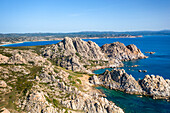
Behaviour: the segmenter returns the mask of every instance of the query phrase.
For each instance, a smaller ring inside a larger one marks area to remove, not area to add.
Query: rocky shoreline
[[[136,81],[134,77],[133,76],[126,73],[124,69],[115,69],[111,71],[106,70],[103,74],[102,74],[98,76],[94,75],[93,76],[89,78],[90,83],[95,84],[93,85],[98,85],[106,87],[110,89],[118,90],[122,91],[126,93],[132,94],[149,96],[153,98],[154,99],[165,99],[168,101],[170,101],[170,80],[168,79],[165,80],[163,77],[156,75],[158,76],[153,75],[149,76],[150,75],[146,75],[143,79],[139,80]]]
[[[108,101],[102,93],[93,87],[95,85],[99,85],[107,87],[111,89],[115,89],[123,91],[127,93],[153,96],[156,99],[163,97],[169,100],[169,88],[170,80],[165,80],[159,76],[146,76],[144,79],[136,81],[132,76],[127,74],[123,69],[119,70],[107,71],[101,75],[97,76],[96,75],[90,76],[93,74],[91,70],[108,67],[116,67],[123,66],[122,60],[123,61],[138,59],[147,58],[136,46],[132,44],[127,46],[119,42],[115,42],[110,44],[106,44],[100,47],[95,43],[91,41],[86,42],[79,38],[66,38],[57,44],[39,47],[39,46],[11,48],[0,47],[0,108],[3,112],[20,113],[18,112],[43,113],[78,113],[82,112],[89,113],[123,113],[124,111],[119,107],[115,105],[115,103]]]

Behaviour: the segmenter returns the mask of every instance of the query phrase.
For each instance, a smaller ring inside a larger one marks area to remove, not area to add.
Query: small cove
[[[125,112],[126,113],[170,113],[170,102],[166,102],[165,100],[155,100],[151,98],[147,97],[143,96],[145,97],[139,97],[136,95],[132,95],[124,93],[124,92],[112,90],[111,89],[107,89],[103,87],[96,87],[96,89],[98,89],[104,93],[107,97],[106,98],[111,101],[112,101],[118,106],[122,108]]]

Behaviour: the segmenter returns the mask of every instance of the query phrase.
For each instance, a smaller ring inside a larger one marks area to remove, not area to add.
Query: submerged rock
[[[154,52],[146,52],[144,53],[155,54],[155,52]]]

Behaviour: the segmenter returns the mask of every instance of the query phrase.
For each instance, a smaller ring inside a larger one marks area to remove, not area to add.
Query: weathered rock
[[[0,66],[0,72],[2,75],[0,78],[1,79],[6,81],[0,81],[0,96],[0,100],[9,102],[11,98],[16,97],[16,100],[11,103],[11,104],[15,105],[17,109],[20,109],[20,112],[37,113],[66,113],[64,112],[73,113],[85,112],[90,113],[109,113],[107,112],[123,113],[123,110],[115,105],[114,103],[109,101],[105,98],[103,98],[103,95],[91,86],[88,81],[88,74],[84,79],[85,83],[81,81],[81,77],[75,75],[77,74],[59,67],[54,65],[47,59],[42,57],[35,53],[30,50],[8,49],[4,49],[4,51],[12,55],[7,60],[5,65]],[[84,51],[88,50],[88,53],[83,53],[81,58],[86,60],[88,64],[90,62],[90,58],[86,58],[87,54],[92,54],[91,58],[98,59],[104,59],[100,56],[92,55],[94,50],[97,55],[98,50],[94,49],[99,47],[91,42],[81,42],[88,46]],[[80,63],[81,64],[79,54],[77,54],[77,51],[82,51],[77,49],[75,54],[71,50],[69,54],[75,57],[68,57],[68,63],[65,65],[71,65],[72,69],[78,70],[77,64]],[[3,99],[3,96],[9,94],[14,89],[12,88],[16,88],[19,92],[13,95],[8,98]],[[9,103],[2,102],[3,106],[5,106]],[[11,112],[18,112],[14,109],[10,109]],[[92,50],[92,45],[97,47],[94,47]],[[69,50],[73,47],[68,47]],[[5,84],[8,83],[8,86]],[[76,46],[80,46],[79,44]],[[80,41],[76,42],[77,43]],[[68,45],[71,46],[67,43]],[[66,54],[68,53],[63,53]]]
[[[82,72],[86,72],[91,73],[91,71],[86,69],[84,66],[85,65],[91,65],[91,62],[95,61],[99,61],[97,62],[98,64],[100,60],[101,61],[108,61],[107,57],[106,59],[100,48],[97,44],[91,41],[85,42],[87,41],[84,41],[79,38],[71,38],[65,37],[63,41],[59,42],[58,44],[47,47],[44,49],[42,51],[43,56],[50,58],[57,61],[56,62],[57,64],[70,70]]]
[[[142,89],[140,85],[138,83],[132,76],[133,75],[128,75],[125,71],[124,69],[118,69],[110,71],[107,70],[101,75],[98,77],[98,80],[95,76],[95,80],[93,76],[90,80],[94,83],[96,83],[94,84],[98,83],[98,85],[103,85],[110,88],[111,89],[118,89],[122,91],[124,91],[128,93],[136,94],[140,94],[143,93]]]
[[[11,113],[7,110],[9,109],[3,108],[1,110],[0,109],[1,113]]]
[[[133,44],[126,46],[122,43],[118,42],[113,42],[115,43],[108,44],[104,44],[101,48],[104,53],[111,59],[117,59],[123,61],[125,61],[137,59],[148,58]]]
[[[128,75],[125,71],[124,69],[117,69],[110,71],[106,70],[103,74],[98,76],[98,77],[94,75],[89,79],[90,83],[92,83],[96,85],[101,85],[107,87],[111,89],[117,89],[123,91],[127,93],[134,94],[146,95],[153,96],[154,99],[165,99],[169,100],[170,98],[170,80],[166,79],[168,80],[162,79],[164,78],[157,75],[156,78],[154,75],[148,76],[150,75],[146,75],[144,79],[136,81],[132,75]]]
[[[141,80],[140,83],[143,89],[149,94],[155,97],[155,98],[158,97],[167,98],[167,100],[170,96],[170,80],[167,79],[166,81],[163,77],[156,75],[158,76],[150,75],[152,76],[147,75],[144,77],[145,78]]]
[[[1,54],[0,55],[0,63],[3,63],[4,64],[5,62],[6,64],[9,58]]]
[[[41,113],[39,112],[44,113],[56,113],[57,111],[57,109],[52,106],[53,105],[47,102],[43,92],[31,91],[27,98],[27,99],[24,104],[23,104],[21,108],[24,109],[29,112],[31,113],[35,112],[33,113]]]
[[[95,43],[91,41],[85,42],[87,41],[84,41],[79,38],[71,38],[66,37],[64,40],[55,45],[49,46],[43,49],[42,50],[42,55],[53,60],[54,61],[59,65],[69,70],[77,71],[82,72],[92,73],[90,69],[87,69],[87,67],[92,68],[97,66],[104,67],[118,67],[123,66],[123,63],[121,61],[131,60],[136,59],[146,58],[136,46],[132,44],[128,46],[126,46],[123,44],[119,42],[117,42],[110,44],[106,44],[101,47],[101,48]]]
[[[7,87],[7,85],[5,81],[1,80],[0,81],[0,87],[4,87],[3,88]]]

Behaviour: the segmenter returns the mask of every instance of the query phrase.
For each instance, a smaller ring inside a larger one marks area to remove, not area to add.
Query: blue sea
[[[113,38],[107,39],[103,38],[99,39],[82,39],[86,41],[90,40],[95,42],[100,46],[107,43],[112,43],[118,41],[124,43],[125,45],[134,44],[145,54],[146,55],[150,57],[146,59],[135,60],[126,62],[124,62],[124,68],[128,74],[132,74],[135,78],[137,81],[140,77],[142,79],[147,74],[151,75],[151,74],[163,76],[166,79],[170,79],[170,36],[143,36],[145,37],[137,38]],[[131,95],[123,93],[124,92],[116,91],[112,90],[101,87],[97,87],[97,89],[99,89],[104,93],[107,95],[108,100],[115,102],[117,105],[124,109],[125,112],[130,113],[170,113],[170,102],[168,102],[161,100],[154,100],[150,98],[146,97],[142,97],[142,98],[138,97],[135,95]],[[60,41],[43,41],[39,42],[27,42],[15,44],[5,45],[6,46],[16,47],[21,46],[27,46],[44,45],[55,44],[59,42]],[[94,73],[99,74],[103,73],[106,69],[102,69],[94,71]],[[155,54],[151,54],[145,53],[147,51],[152,51],[156,52]],[[145,72],[140,73],[139,74],[138,70],[147,70],[146,74]],[[137,67],[129,67],[133,65],[140,65]],[[107,68],[108,70],[112,70],[111,68]]]

